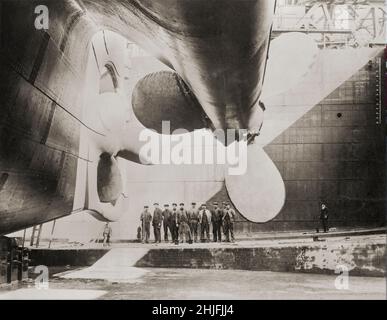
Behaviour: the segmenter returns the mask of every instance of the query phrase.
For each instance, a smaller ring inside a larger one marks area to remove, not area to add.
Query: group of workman
[[[184,203],[180,203],[179,208],[176,203],[172,203],[172,209],[169,208],[169,204],[164,204],[164,211],[160,208],[158,203],[154,203],[153,215],[149,210],[149,206],[145,205],[144,210],[141,214],[141,239],[143,243],[148,243],[150,236],[150,225],[152,224],[154,231],[155,243],[161,243],[161,229],[163,226],[164,234],[164,241],[169,242],[169,232],[173,243],[178,244],[185,241],[191,244],[198,241],[199,234],[201,242],[205,242],[210,241],[210,226],[212,224],[213,242],[222,242],[222,233],[224,234],[227,242],[234,242],[234,232],[235,212],[227,202],[222,202],[222,209],[217,202],[213,202],[213,207],[211,211],[208,209],[206,204],[202,204],[198,209],[193,201],[192,206],[189,210],[185,210]]]

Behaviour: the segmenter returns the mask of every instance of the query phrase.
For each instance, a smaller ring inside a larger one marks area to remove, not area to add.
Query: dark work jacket
[[[201,217],[201,222],[200,220],[201,225],[206,225],[211,223],[212,218],[211,211],[207,209],[202,209],[199,213],[199,217]]]
[[[156,225],[160,225],[162,221],[162,212],[160,208],[156,208],[154,211],[153,216],[152,224],[158,226]]]
[[[224,212],[223,216],[223,220],[228,223],[230,222],[231,223],[235,222],[235,212],[234,210],[230,208],[229,210],[225,209]]]
[[[140,221],[141,220],[144,224],[150,224],[151,220],[152,220],[152,216],[150,212],[148,211],[143,211],[141,215]]]
[[[326,207],[323,209],[321,209],[320,214],[320,219],[328,219],[329,214],[328,213],[328,208]]]
[[[187,215],[189,221],[191,222],[195,221],[198,222],[199,220],[199,210],[195,208],[195,209],[190,208],[192,209],[188,210]]]
[[[172,210],[171,213],[170,217],[170,221],[171,225],[175,225],[179,223],[178,218],[179,218],[178,215],[178,211],[176,210],[177,211]]]
[[[187,215],[186,210],[179,210],[178,217],[179,224],[184,222],[188,223],[188,219]]]
[[[171,211],[170,209],[165,209],[162,213],[162,215],[164,219],[164,223],[168,224],[170,223]]]
[[[215,208],[217,209],[212,210],[212,222],[215,223],[221,223],[223,215],[223,210],[218,207],[219,208]]]

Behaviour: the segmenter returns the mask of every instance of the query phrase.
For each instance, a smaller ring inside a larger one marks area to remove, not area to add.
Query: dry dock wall
[[[366,244],[362,245],[344,242],[344,243],[290,246],[284,247],[255,247],[203,248],[176,247],[170,248],[152,248],[139,259],[135,265],[137,267],[180,268],[225,269],[235,269],[256,271],[294,272],[324,274],[335,274],[347,269],[350,276],[385,276],[386,266],[386,244]],[[49,267],[67,266],[78,267],[90,266],[109,251],[105,249],[67,249],[63,250],[43,249],[33,249],[31,253],[32,265],[45,265]]]
[[[257,271],[296,272],[333,274],[341,271],[344,267],[352,276],[385,276],[385,265],[386,261],[385,250],[385,245],[377,245],[372,244],[364,246],[350,245],[341,245],[315,246],[280,247],[236,248],[202,249],[174,249],[158,250],[150,250],[135,266],[142,267],[198,268],[223,269],[237,269]]]

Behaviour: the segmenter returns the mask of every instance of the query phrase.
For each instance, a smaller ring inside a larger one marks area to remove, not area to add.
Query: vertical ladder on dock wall
[[[44,224],[41,224],[33,226],[30,242],[30,245],[31,247],[34,246],[34,242],[37,249],[39,246],[40,238],[43,225]],[[36,239],[36,243],[35,242]],[[36,238],[35,237],[36,235]]]
[[[56,218],[53,222],[52,228],[51,231],[49,243],[48,248],[51,248],[51,244],[53,240],[53,238],[56,222]]]

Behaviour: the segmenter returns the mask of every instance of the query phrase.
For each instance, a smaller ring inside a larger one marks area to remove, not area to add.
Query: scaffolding
[[[273,28],[273,36],[286,32],[301,32],[310,34],[318,43],[321,48],[360,47],[378,45],[386,45],[386,29],[387,9],[384,1],[350,1],[328,0],[324,1],[304,0],[278,0],[277,7]]]

